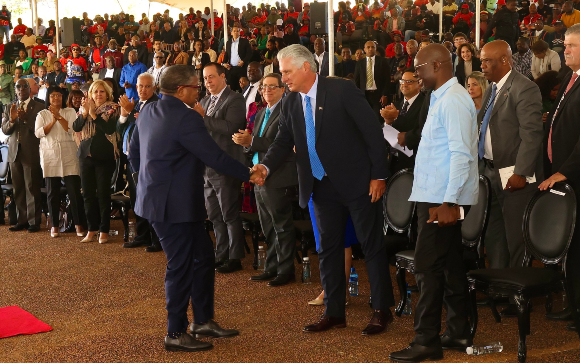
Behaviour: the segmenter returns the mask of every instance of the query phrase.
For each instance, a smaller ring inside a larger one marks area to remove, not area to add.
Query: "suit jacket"
[[[577,198],[580,199],[580,126],[578,123],[578,106],[580,103],[580,81],[577,79],[572,87],[563,99],[562,97],[567,86],[571,78],[571,71],[564,79],[560,86],[560,90],[549,115],[544,134],[544,146],[548,144],[548,140],[550,129],[550,122],[551,120],[552,134],[551,142],[552,148],[552,164],[549,160],[547,154],[547,146],[544,149],[544,158],[545,174],[546,178],[558,172],[565,176],[570,184],[575,190]],[[554,115],[560,101],[562,100],[555,117],[552,122],[552,115]]]
[[[250,44],[248,40],[240,37],[239,40],[238,50],[238,54],[240,58],[244,63],[244,67],[248,67],[247,66],[251,61],[253,53]],[[224,58],[223,63],[230,63],[231,57],[231,50],[232,40],[230,37],[226,45],[226,52]],[[237,66],[237,64],[230,64],[233,66]]]
[[[370,179],[385,179],[389,176],[387,150],[380,126],[373,111],[361,91],[349,80],[320,77],[318,79],[315,113],[316,150],[327,175],[339,194],[346,202],[368,194]],[[299,184],[299,199],[301,207],[306,207],[312,193],[314,180],[311,169],[306,136],[306,129],[301,95],[295,91],[283,98],[278,133],[262,162],[274,174],[285,161],[295,145]]]
[[[536,84],[518,72],[512,71],[502,88],[498,92],[489,123],[493,152],[493,159],[496,173],[499,169],[515,165],[514,174],[529,176],[536,175],[537,182],[541,182],[543,178],[542,151],[543,126],[541,110],[542,102],[540,91]],[[492,87],[488,87],[483,97],[482,105],[486,105],[491,95]],[[478,124],[480,128],[486,110],[478,112]]]
[[[399,115],[395,121],[391,125],[400,132],[405,132],[407,133],[414,129],[420,123],[420,115],[423,104],[425,100],[425,95],[420,92],[415,100],[408,109],[406,115]],[[415,152],[411,158],[402,153],[398,153],[397,162],[391,162],[391,172],[394,173],[405,168],[414,168]],[[423,124],[426,120],[427,112],[424,115]],[[405,101],[403,100],[400,105],[401,110]]]
[[[127,117],[126,121],[122,124],[120,123],[117,125],[121,143],[123,142],[124,134],[126,129],[132,124],[136,122],[136,118],[135,116],[136,112],[134,108],[131,112]],[[153,102],[157,102],[160,98],[155,94],[153,94],[150,98],[146,100],[140,111],[142,111],[146,105]],[[134,127],[133,130],[130,130],[129,139],[134,131]],[[121,145],[120,151],[124,150],[123,149]]]
[[[419,144],[421,137],[422,130],[426,121],[428,114],[430,103],[431,91],[427,91],[424,98],[419,111],[418,118],[417,122],[414,128],[406,132],[405,137],[405,143],[408,148],[417,152]]]
[[[148,52],[148,48],[144,45],[140,45],[136,48],[129,46],[127,47],[124,53],[123,64],[125,65],[129,63],[128,55],[131,50],[136,49],[137,53],[138,61],[144,64],[147,64],[149,51]]]
[[[336,74],[342,77],[346,77],[350,74],[354,75],[357,62],[352,59],[348,60],[348,61],[344,60],[338,64],[337,70]]]
[[[151,102],[142,109],[137,120],[137,125],[131,139],[128,159],[133,170],[139,170],[136,197],[135,213],[149,221],[179,223],[204,221],[207,215],[205,206],[203,172],[206,165],[245,181],[249,181],[249,171],[247,167],[229,157],[212,139],[205,127],[203,119],[197,112],[187,107],[181,100],[165,94],[162,99],[156,102]]]
[[[278,131],[280,116],[280,110],[282,106],[280,101],[271,114],[261,136],[257,136],[263,124],[266,110],[266,107],[257,112],[255,120],[253,141],[250,147],[246,151],[251,159],[256,151],[258,154],[258,160],[262,160],[267,152],[269,147],[273,142]],[[296,159],[294,153],[290,153],[285,161],[275,173],[268,177],[265,183],[265,187],[282,188],[297,185],[298,181],[296,166]]]
[[[465,73],[465,65],[464,61],[459,61],[455,71],[455,76],[457,77],[458,81],[461,85],[465,87],[466,78]],[[481,72],[481,62],[478,58],[474,57],[472,59],[472,72],[478,71]]]
[[[229,156],[242,163],[247,164],[247,160],[242,146],[235,144],[232,140],[232,135],[241,129],[245,129],[246,125],[245,109],[245,102],[243,97],[240,93],[236,93],[226,86],[221,96],[216,103],[214,112],[212,116],[204,116],[204,123],[210,135],[222,150],[226,152]],[[214,179],[224,176],[219,171],[207,168],[205,173],[207,178]],[[202,107],[207,111],[211,101],[211,95],[208,95],[201,100]]]
[[[323,57],[322,66],[319,67],[320,69],[319,75],[323,77],[327,77],[329,74],[329,53],[325,52]],[[338,69],[338,65],[339,65],[338,59],[335,54],[334,59],[335,69]],[[317,65],[318,66],[319,66],[318,62],[315,57],[315,61]]]
[[[9,135],[8,142],[9,149],[8,152],[8,162],[15,162],[18,155],[19,161],[26,165],[40,165],[39,144],[40,140],[35,136],[35,122],[38,113],[46,108],[43,103],[37,102],[31,99],[28,104],[26,110],[26,114],[24,119],[17,118],[14,124],[10,123],[10,109],[12,104],[17,104],[18,100],[14,100],[11,104],[6,105],[2,120],[2,131],[5,135]],[[18,136],[20,140],[18,143]]]
[[[374,60],[373,70],[375,83],[379,92],[383,96],[389,95],[390,78],[391,71],[386,58],[383,58],[377,55]],[[366,90],[367,74],[367,57],[358,61],[355,68],[355,82],[358,88],[364,92]]]
[[[115,84],[119,84],[121,76],[121,73],[122,69],[120,68],[114,68],[113,77],[114,81],[115,79]],[[97,79],[103,80],[105,77],[108,69],[106,68],[104,68],[99,71],[99,78]]]

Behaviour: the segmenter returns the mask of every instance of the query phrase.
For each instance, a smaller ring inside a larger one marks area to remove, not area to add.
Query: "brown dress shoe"
[[[387,325],[393,321],[393,316],[390,310],[383,311],[379,310],[374,310],[372,317],[366,328],[362,332],[363,335],[373,335],[378,334],[382,332],[386,329]]]
[[[304,332],[320,332],[328,330],[332,328],[346,328],[346,321],[344,317],[343,318],[333,317],[325,315],[322,315],[320,319],[317,323],[306,326],[303,329]]]

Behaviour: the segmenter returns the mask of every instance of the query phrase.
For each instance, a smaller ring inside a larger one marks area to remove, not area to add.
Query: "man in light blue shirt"
[[[231,32],[232,37],[227,42],[226,47],[226,51],[222,65],[227,69],[226,77],[228,84],[232,90],[239,92],[241,91],[239,84],[239,78],[246,75],[246,71],[253,55],[253,51],[249,43],[248,39],[242,38],[240,36],[240,28],[236,26],[233,26]]]
[[[431,44],[420,51],[414,60],[416,73],[426,88],[432,89],[428,116],[422,132],[415,163],[413,188],[409,200],[417,202],[418,232],[415,254],[415,276],[420,293],[416,309],[415,328],[416,335],[412,344],[406,349],[392,353],[389,358],[395,361],[416,362],[443,358],[442,348],[463,350],[472,344],[467,318],[467,286],[466,273],[461,254],[462,246],[460,209],[476,204],[478,199],[477,127],[475,106],[469,95],[453,75],[453,65],[449,51],[441,44]],[[440,338],[442,306],[444,302],[447,308],[446,331]]]

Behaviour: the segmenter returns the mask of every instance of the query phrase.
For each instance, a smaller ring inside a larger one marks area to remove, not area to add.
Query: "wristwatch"
[[[457,203],[451,203],[447,202],[447,206],[450,207],[456,207],[457,205]]]

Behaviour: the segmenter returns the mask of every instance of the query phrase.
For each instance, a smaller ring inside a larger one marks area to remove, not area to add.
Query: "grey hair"
[[[188,65],[174,65],[165,69],[165,70],[160,79],[159,85],[161,90],[161,93],[165,94],[172,95],[176,93],[179,86],[186,85],[190,83],[194,77],[198,77],[195,68]]]
[[[569,27],[565,33],[565,36],[571,35],[573,34],[580,35],[580,24],[575,24],[570,27]]]
[[[277,57],[279,61],[286,58],[290,58],[293,65],[299,68],[301,68],[305,62],[309,63],[310,69],[313,73],[317,72],[317,66],[312,53],[305,47],[301,45],[297,44],[293,44],[282,49],[278,52]]]
[[[153,85],[155,83],[155,79],[153,75],[149,73],[146,72],[141,74],[137,77],[137,82],[141,79],[146,78],[150,80]]]

